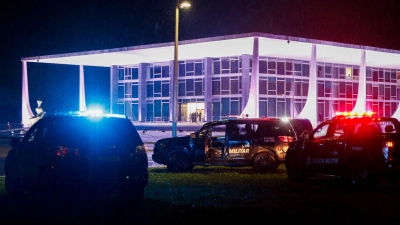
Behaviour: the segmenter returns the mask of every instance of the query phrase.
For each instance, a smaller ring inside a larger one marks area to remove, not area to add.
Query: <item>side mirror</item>
[[[388,133],[390,133],[394,131],[394,129],[393,125],[387,125],[385,128],[385,132]]]

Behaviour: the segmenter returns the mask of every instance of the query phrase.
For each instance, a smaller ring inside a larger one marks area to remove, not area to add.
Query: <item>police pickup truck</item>
[[[289,180],[302,181],[306,180],[309,176],[331,176],[344,178],[348,178],[354,187],[371,187],[384,179],[392,183],[397,182],[400,172],[399,168],[400,164],[400,123],[396,118],[379,117],[372,113],[364,113],[360,114],[352,113],[343,113],[329,120],[325,121],[320,124],[309,134],[305,134],[303,139],[292,143],[288,150],[285,163],[287,170]]]

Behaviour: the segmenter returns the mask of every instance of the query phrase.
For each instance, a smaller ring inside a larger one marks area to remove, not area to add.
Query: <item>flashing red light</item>
[[[335,114],[336,116],[351,117],[358,117],[367,116],[372,117],[370,116],[376,115],[376,113],[371,111],[361,112],[348,112],[344,111],[346,112],[336,112]]]

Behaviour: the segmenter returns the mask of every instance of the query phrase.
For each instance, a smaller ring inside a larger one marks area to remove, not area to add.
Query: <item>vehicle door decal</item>
[[[244,154],[249,153],[250,149],[250,145],[249,144],[245,144],[245,145],[236,146],[229,148],[229,153],[232,154]]]

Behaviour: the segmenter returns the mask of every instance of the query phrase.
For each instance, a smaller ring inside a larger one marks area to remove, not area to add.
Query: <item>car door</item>
[[[207,158],[211,161],[225,161],[226,159],[227,154],[226,149],[226,141],[227,129],[225,124],[215,124],[208,127],[205,143],[206,148],[208,148],[208,153],[206,154],[206,158]]]
[[[323,123],[318,126],[310,135],[310,140],[308,144],[306,155],[307,155],[306,160],[307,165],[310,171],[310,172],[318,174],[318,173],[322,173],[324,170],[324,159],[325,155],[324,153],[325,143],[328,132],[328,131],[330,124],[328,123]]]
[[[251,150],[252,146],[254,149],[254,144],[257,140],[257,135],[255,131],[257,124],[246,122],[240,123],[234,123],[227,127],[228,130],[227,135],[227,154],[229,157],[229,161],[234,164],[237,163],[242,163],[250,159]]]
[[[206,159],[207,154],[208,156],[209,140],[207,135],[208,133],[208,128],[209,128],[208,124],[206,124],[200,129],[198,133],[196,133],[193,142],[194,140],[194,146],[196,154],[196,161],[202,163],[200,162],[204,162]]]
[[[329,129],[326,137],[324,149],[322,150],[324,161],[324,174],[334,175],[338,175],[340,166],[344,163],[344,156],[346,144],[347,127],[346,124],[341,121],[336,122],[338,123],[332,123]]]

